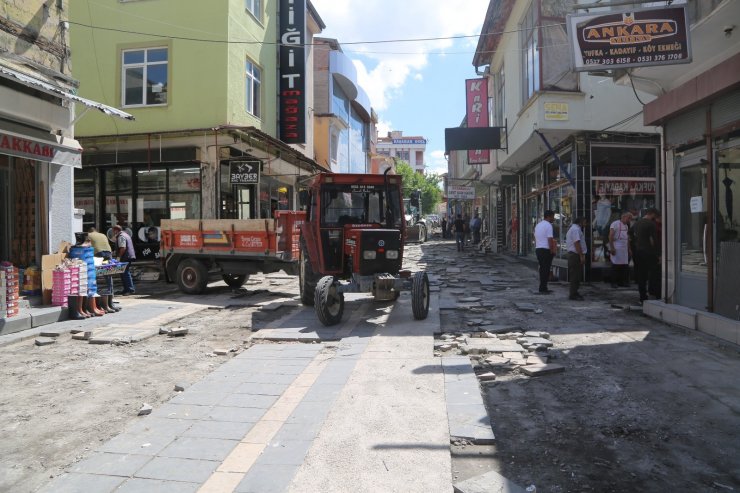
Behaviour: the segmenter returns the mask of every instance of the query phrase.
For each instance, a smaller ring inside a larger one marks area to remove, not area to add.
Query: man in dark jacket
[[[636,249],[634,253],[636,268],[636,275],[640,299],[640,303],[648,299],[647,286],[648,281],[652,273],[659,268],[660,244],[655,220],[659,213],[656,208],[649,208],[641,219],[636,222],[634,226],[635,246]]]

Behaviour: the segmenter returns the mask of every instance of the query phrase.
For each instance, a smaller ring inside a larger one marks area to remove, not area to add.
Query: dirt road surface
[[[440,299],[454,302],[477,292],[487,302],[482,310],[442,310],[442,330],[458,334],[469,332],[471,323],[515,324],[525,330],[549,331],[553,346],[549,351],[551,362],[565,366],[561,373],[529,378],[516,366],[487,366],[483,357],[471,356],[479,369],[494,371],[496,380],[481,387],[496,438],[496,445],[453,444],[453,477],[462,480],[494,469],[522,486],[535,485],[538,492],[665,492],[740,491],[740,355],[737,348],[645,318],[641,314],[611,305],[627,306],[637,297],[635,291],[609,289],[607,285],[586,286],[582,291],[587,302],[568,302],[566,285],[553,286],[553,295],[536,297],[530,290],[537,284],[534,266],[496,256],[454,252],[454,243],[436,241],[410,248],[406,268],[420,265],[436,276]],[[257,278],[246,287],[253,295],[234,299],[226,287],[211,287],[208,293],[222,299],[221,304],[167,324],[191,329],[186,337],[155,336],[135,344],[93,345],[63,335],[55,345],[36,347],[31,338],[0,347],[0,491],[32,492],[124,429],[145,402],[155,407],[173,397],[175,384],[193,384],[231,357],[212,354],[217,347],[242,351],[260,324],[285,313],[265,313],[248,304],[298,293],[296,280]],[[534,303],[543,313],[521,312],[513,304],[524,301]],[[483,274],[502,281],[493,289],[475,281]]]

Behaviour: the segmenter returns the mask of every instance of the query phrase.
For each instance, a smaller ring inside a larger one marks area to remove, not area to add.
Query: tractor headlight
[[[397,250],[387,250],[385,255],[387,259],[398,259],[399,255],[399,251]]]
[[[368,260],[375,260],[376,258],[376,251],[372,250],[367,250],[363,251],[363,259]]]

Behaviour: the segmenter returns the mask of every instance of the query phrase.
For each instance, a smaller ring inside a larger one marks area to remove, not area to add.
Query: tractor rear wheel
[[[299,258],[299,287],[301,303],[305,306],[314,306],[317,277],[312,269],[310,260],[307,253],[307,248],[303,245],[302,245]]]
[[[197,259],[191,258],[187,258],[178,264],[177,273],[177,281],[179,289],[186,294],[201,294],[206,288],[208,280],[208,269],[202,262]]]
[[[426,272],[416,272],[413,277],[411,293],[412,303],[412,310],[414,318],[418,320],[426,319],[428,314],[430,301],[430,296],[429,281]]]
[[[343,293],[337,291],[337,286],[332,276],[326,276],[321,278],[316,286],[314,303],[316,313],[320,321],[326,326],[336,325],[341,321],[344,308],[344,300]]]

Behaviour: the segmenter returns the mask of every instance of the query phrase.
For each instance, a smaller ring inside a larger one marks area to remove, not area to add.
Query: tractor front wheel
[[[337,291],[337,284],[332,276],[325,276],[319,280],[316,286],[314,303],[316,313],[320,321],[326,326],[336,325],[341,321],[344,308],[344,300],[343,293]]]
[[[414,318],[418,320],[426,319],[428,314],[430,301],[430,296],[429,281],[426,272],[416,272],[413,277],[411,293],[412,303],[412,310]]]
[[[312,268],[310,260],[307,253],[307,247],[303,244],[300,251],[299,264],[299,282],[300,300],[304,306],[314,306],[317,277]]]

